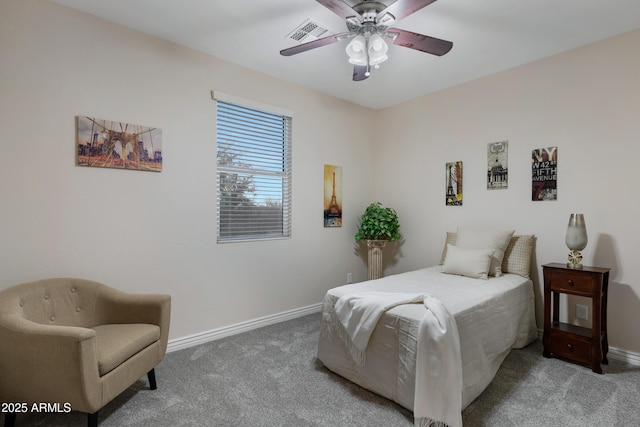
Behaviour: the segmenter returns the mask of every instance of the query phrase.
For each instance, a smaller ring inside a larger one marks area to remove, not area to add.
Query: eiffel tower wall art
[[[462,206],[463,199],[462,188],[463,179],[462,168],[462,161],[446,163],[446,206]]]
[[[342,166],[324,165],[324,227],[342,227]]]

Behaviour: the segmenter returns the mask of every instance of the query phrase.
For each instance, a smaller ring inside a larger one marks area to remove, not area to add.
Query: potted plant
[[[367,207],[364,213],[359,219],[359,227],[355,237],[356,241],[366,240],[368,249],[368,279],[370,280],[382,277],[382,250],[386,245],[387,242],[401,239],[402,237],[399,231],[399,223],[398,216],[395,210],[391,208],[385,207],[379,202],[374,202]]]

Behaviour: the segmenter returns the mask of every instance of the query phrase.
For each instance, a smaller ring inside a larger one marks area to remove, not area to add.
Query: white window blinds
[[[217,99],[217,106],[217,241],[221,242],[283,238],[291,237],[291,117],[250,108]]]

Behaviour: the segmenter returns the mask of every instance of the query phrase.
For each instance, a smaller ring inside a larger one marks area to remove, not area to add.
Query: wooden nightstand
[[[607,296],[609,272],[609,268],[589,267],[585,266],[581,269],[568,268],[566,264],[552,263],[543,265],[544,285],[544,318],[543,353],[544,357],[558,356],[591,366],[593,371],[597,373],[602,373],[601,363],[608,364],[607,355],[608,351],[607,330]],[[559,322],[559,297],[560,293],[589,297],[592,299],[592,329]]]

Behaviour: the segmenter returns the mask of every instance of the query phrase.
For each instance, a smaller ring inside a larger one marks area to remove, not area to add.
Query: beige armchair
[[[171,300],[169,295],[149,295],[125,293],[96,282],[78,279],[61,278],[44,280],[18,285],[0,292],[0,402],[26,404],[25,408],[32,408],[33,404],[49,403],[87,413],[89,426],[97,425],[99,410],[141,377],[147,374],[151,390],[156,388],[154,368],[164,358],[168,339]],[[15,412],[5,414],[5,426],[13,426],[21,409],[17,407]]]

